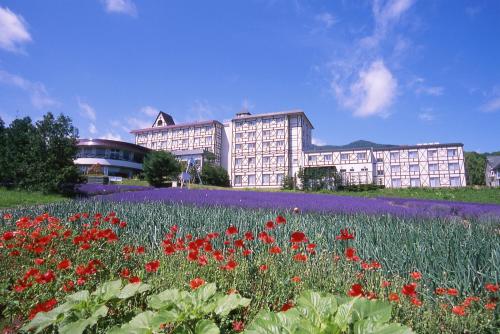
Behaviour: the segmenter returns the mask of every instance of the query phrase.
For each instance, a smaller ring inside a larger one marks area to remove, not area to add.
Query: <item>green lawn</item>
[[[149,186],[149,184],[148,182],[144,180],[134,179],[129,179],[123,178],[123,180],[122,182],[118,182],[115,184],[123,185],[144,186]],[[114,184],[116,183],[112,183]]]
[[[4,188],[0,188],[0,208],[10,208],[18,206],[26,206],[51,203],[67,199],[61,195],[53,194],[45,194],[38,192],[34,192],[15,190],[8,190]]]

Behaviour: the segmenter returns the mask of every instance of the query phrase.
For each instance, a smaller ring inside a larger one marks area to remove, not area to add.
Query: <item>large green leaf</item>
[[[297,301],[297,309],[310,321],[317,327],[320,328],[325,327],[328,321],[329,317],[332,317],[335,313],[337,309],[337,304],[335,299],[332,295],[322,294],[312,291],[304,291],[300,296]]]
[[[239,294],[230,294],[219,297],[216,302],[216,306],[214,312],[218,315],[224,317],[228,315],[231,311],[239,307],[245,307],[249,305],[251,300],[246,298],[241,297]]]
[[[175,289],[170,289],[162,292],[158,294],[150,296],[148,302],[148,306],[154,309],[159,309],[163,308],[172,304],[175,304],[180,301],[181,297],[179,290]]]
[[[198,321],[195,328],[195,334],[219,334],[220,332],[219,328],[216,325],[213,321],[205,319]]]
[[[355,303],[357,302],[357,298],[354,298],[348,302],[338,306],[337,312],[334,319],[334,324],[338,326],[341,330],[341,331],[345,331],[350,323],[352,323],[352,319],[354,308]]]
[[[76,321],[64,324],[59,327],[59,334],[81,334],[87,327],[91,327],[97,324],[98,320],[102,317],[106,316],[108,311],[108,307],[104,305],[99,306],[88,319],[80,319]]]
[[[121,278],[117,280],[105,282],[105,283],[97,287],[97,289],[91,295],[95,296],[104,301],[107,301],[113,298],[117,297],[120,292],[122,284]]]
[[[36,329],[36,333],[38,333],[47,327],[51,325],[56,323],[58,316],[62,313],[60,312],[55,312],[55,308],[54,310],[47,312],[40,312],[36,314],[36,315],[28,324],[21,328],[22,331],[29,331],[35,329]]]
[[[361,320],[354,323],[354,334],[411,334],[414,332],[409,328],[396,323],[388,324],[377,323],[370,319],[368,320]]]
[[[282,329],[279,318],[274,313],[267,311],[260,311],[251,323],[247,327],[243,333],[250,334],[282,334],[281,327]]]
[[[353,322],[360,320],[366,319],[370,319],[376,323],[385,323],[390,321],[391,317],[392,307],[390,303],[385,301],[377,300],[369,300],[364,298],[360,298],[356,300],[354,305]]]
[[[82,290],[72,294],[65,297],[67,301],[72,302],[85,302],[89,300],[89,298],[90,294],[88,290]]]
[[[131,297],[135,295],[135,294],[142,293],[146,291],[150,290],[151,286],[147,284],[139,283],[129,283],[122,288],[117,297],[120,299],[126,299]]]
[[[199,305],[204,302],[208,301],[213,295],[215,295],[217,289],[215,283],[209,283],[201,286],[196,289],[193,294],[194,294],[196,302]]]

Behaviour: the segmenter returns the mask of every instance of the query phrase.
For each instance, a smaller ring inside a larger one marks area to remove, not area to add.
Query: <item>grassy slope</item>
[[[488,203],[500,204],[500,188],[479,188],[467,187],[465,188],[445,188],[433,189],[427,188],[387,189],[382,189],[371,191],[350,192],[346,191],[325,191],[320,193],[346,196],[369,197],[393,197],[406,198],[433,199],[465,202]],[[225,188],[210,186],[191,185],[190,188],[197,189],[214,189],[227,190],[231,188]],[[278,189],[248,189],[246,188],[242,190],[263,191],[283,191]]]
[[[50,203],[66,199],[62,195],[52,194],[44,194],[37,192],[32,192],[16,190],[7,190],[4,188],[0,188],[0,208],[10,208],[18,206],[25,206]]]

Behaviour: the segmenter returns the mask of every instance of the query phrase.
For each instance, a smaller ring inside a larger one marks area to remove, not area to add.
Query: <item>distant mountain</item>
[[[373,147],[371,148],[391,147],[395,147],[399,145],[384,144],[380,144],[365,140],[358,140],[345,145],[313,145],[313,150],[318,150],[339,149],[351,149],[366,148]]]

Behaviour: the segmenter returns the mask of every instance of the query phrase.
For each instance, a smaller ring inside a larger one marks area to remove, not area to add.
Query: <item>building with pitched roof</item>
[[[485,182],[487,186],[494,187],[499,187],[500,185],[500,156],[498,155],[494,155],[490,156],[487,156],[485,175]]]

